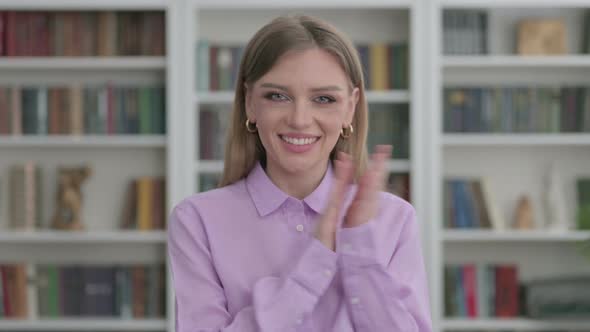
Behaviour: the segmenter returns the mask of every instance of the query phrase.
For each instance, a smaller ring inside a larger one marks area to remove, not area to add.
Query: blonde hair
[[[367,159],[367,153],[366,144],[368,125],[367,103],[365,97],[362,69],[356,49],[348,38],[327,22],[313,17],[298,15],[296,16],[280,16],[261,28],[248,43],[244,51],[240,65],[235,90],[233,112],[225,150],[225,159],[223,175],[219,186],[225,186],[238,181],[247,176],[258,160],[264,165],[266,161],[265,150],[257,134],[248,132],[245,124],[247,119],[245,103],[246,91],[246,85],[250,86],[268,72],[282,55],[291,50],[302,50],[316,47],[328,52],[336,57],[350,80],[353,88],[359,87],[359,98],[355,111],[352,123],[354,131],[350,137],[346,139],[340,137],[329,157],[333,160],[338,150],[351,154],[356,170],[356,177],[363,173],[366,167]]]

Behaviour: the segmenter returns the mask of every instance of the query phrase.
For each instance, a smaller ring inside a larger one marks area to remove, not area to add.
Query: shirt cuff
[[[332,281],[336,272],[336,267],[338,258],[337,254],[325,246],[315,238],[311,238],[303,253],[296,264],[294,269],[291,274],[293,279],[318,297],[324,293]]]
[[[371,221],[359,226],[348,228],[341,228],[337,234],[337,239],[336,252],[344,256],[354,256],[359,258],[363,261],[370,262],[375,262],[377,259],[377,251],[376,244],[372,222]]]

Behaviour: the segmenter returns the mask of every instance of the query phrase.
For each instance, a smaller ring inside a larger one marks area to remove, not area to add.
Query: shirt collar
[[[246,179],[246,186],[257,210],[260,216],[266,216],[280,207],[290,196],[285,193],[274,184],[263,169],[258,161]],[[333,173],[331,161],[323,178],[318,187],[303,200],[309,207],[317,213],[322,213],[327,202],[334,175]]]

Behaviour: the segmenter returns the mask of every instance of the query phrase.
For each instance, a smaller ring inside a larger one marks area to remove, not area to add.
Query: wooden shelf
[[[166,136],[162,135],[145,135],[133,134],[131,135],[0,135],[0,147],[16,147],[20,148],[29,147],[104,147],[115,148],[119,147],[124,148],[134,147],[155,148],[164,148],[166,145]]]
[[[410,102],[410,93],[406,90],[390,90],[388,91],[367,91],[366,96],[368,103],[406,103]],[[234,97],[234,91],[218,91],[214,92],[198,92],[194,98],[196,104],[232,104]]]
[[[149,56],[131,56],[109,57],[59,57],[0,57],[0,70],[12,70],[17,71],[42,70],[112,70],[164,70],[166,67],[166,61],[165,57]]]
[[[522,318],[516,318],[512,319],[443,319],[442,326],[444,330],[465,331],[503,330],[524,331],[552,331],[556,330],[579,331],[587,331],[590,324],[590,320],[537,320]]]
[[[126,230],[114,231],[71,231],[73,232],[63,231],[41,230],[35,231],[0,231],[0,243],[23,244],[76,244],[81,243],[85,244],[90,243],[119,244],[136,244],[140,243],[147,244],[161,244],[166,243],[167,237],[167,233],[161,230],[145,231]]]
[[[568,67],[585,68],[590,69],[590,55],[584,55],[547,56],[530,56],[508,55],[487,55],[473,56],[445,55],[442,59],[442,66],[445,68],[476,68],[480,69],[513,68],[528,68],[535,69],[553,67]]]
[[[535,146],[540,146],[544,147],[549,145],[556,146],[590,146],[590,133],[557,133],[539,134],[517,133],[504,134],[502,133],[487,134],[469,133],[454,133],[450,134],[443,134],[442,142],[444,146]]]
[[[70,318],[66,319],[54,319],[22,320],[0,319],[0,330],[5,331],[45,331],[49,330],[56,331],[151,331],[162,331],[166,329],[166,320],[162,319],[128,319],[106,318]]]
[[[576,242],[590,240],[590,231],[546,231],[542,230],[520,231],[515,230],[499,231],[475,229],[477,230],[444,230],[443,234],[443,238],[446,243],[491,242]]]

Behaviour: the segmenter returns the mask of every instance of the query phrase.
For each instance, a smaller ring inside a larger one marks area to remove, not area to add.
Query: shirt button
[[[325,271],[324,269],[324,274],[326,277],[330,277],[332,275],[332,271],[327,269]]]
[[[299,325],[301,325],[303,322],[304,321],[300,318],[296,320],[296,324]]]
[[[350,299],[350,303],[353,305],[356,305],[360,303],[360,299],[357,297],[353,297]]]
[[[299,232],[303,232],[304,228],[305,227],[301,224],[299,224],[296,226],[296,230]]]

